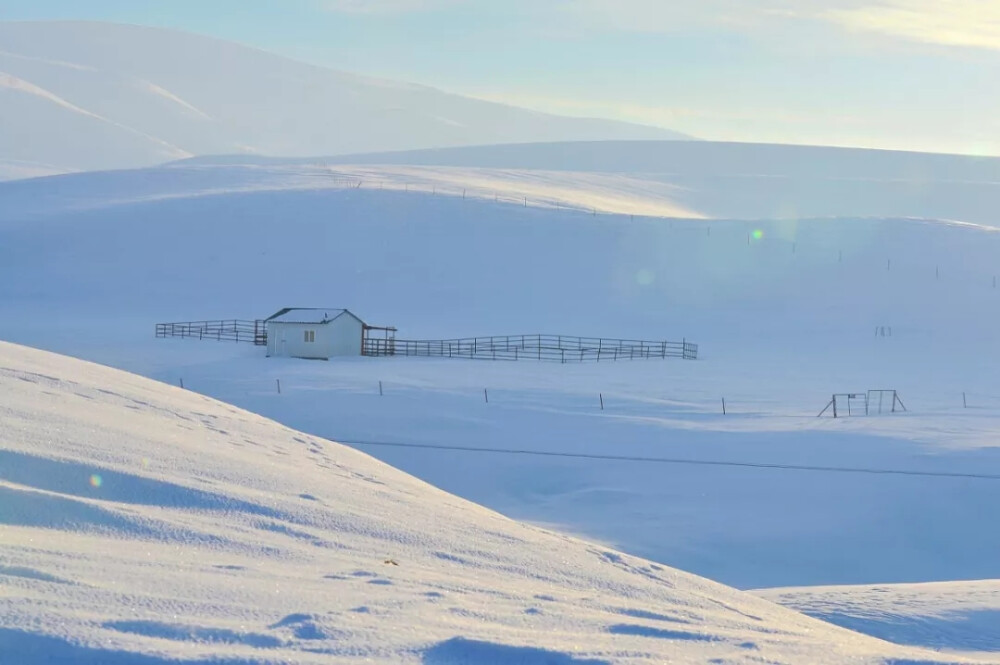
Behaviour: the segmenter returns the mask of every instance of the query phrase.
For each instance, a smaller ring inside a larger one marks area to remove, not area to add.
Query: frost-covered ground
[[[0,663],[90,665],[192,663],[356,662],[448,664],[573,664],[678,662],[775,663],[921,663],[972,662],[882,642],[826,624],[702,578],[537,527],[524,525],[445,493],[350,448],[299,433],[264,418],[202,396],[114,370],[0,342]]]
[[[998,234],[990,227],[991,196],[972,197],[935,179],[935,207],[953,221],[868,217],[871,200],[856,203],[857,217],[738,221],[695,207],[706,219],[652,219],[515,203],[518,181],[555,184],[549,202],[618,179],[620,188],[634,176],[493,170],[489,176],[510,186],[508,203],[426,188],[432,178],[476,178],[484,172],[388,167],[394,187],[302,186],[296,165],[223,167],[201,164],[133,172],[71,176],[0,185],[0,337],[111,364],[218,398],[318,436],[343,440],[440,487],[504,513],[742,588],[930,582],[1000,578],[1000,534],[992,527],[1000,496],[1000,392],[995,385]],[[347,306],[372,323],[398,325],[403,338],[540,332],[692,340],[701,345],[698,362],[660,361],[573,366],[408,359],[355,359],[326,363],[267,358],[254,346],[151,338],[155,321],[266,316],[283,306]],[[834,421],[815,418],[831,393],[896,388],[908,413]],[[821,216],[853,209],[849,200],[832,202],[792,189]],[[909,202],[890,196],[878,208],[907,217]],[[954,639],[934,646],[982,651],[981,642]],[[983,639],[995,641],[1000,629],[985,622]]]

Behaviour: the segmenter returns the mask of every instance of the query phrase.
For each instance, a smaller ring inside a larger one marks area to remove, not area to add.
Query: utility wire
[[[352,446],[366,446],[466,452],[568,458],[589,460],[725,467],[798,471],[884,475],[991,480],[1000,480],[1000,475],[962,472],[906,470],[875,468],[785,464],[656,457],[613,455],[499,448],[484,448],[467,446],[376,441],[354,441],[335,438],[335,442]]]

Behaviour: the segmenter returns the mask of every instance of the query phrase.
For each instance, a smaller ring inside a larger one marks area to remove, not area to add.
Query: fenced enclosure
[[[266,332],[263,320],[246,320],[230,319],[156,324],[156,338],[176,337],[252,343],[259,346],[266,346]]]
[[[698,356],[698,345],[685,341],[659,341],[535,334],[460,338],[437,340],[403,340],[394,338],[395,328],[379,328],[365,325],[360,355],[375,357],[405,356],[507,361],[532,360],[564,363],[676,358],[695,361]],[[259,346],[268,345],[265,320],[248,320],[231,319],[165,323],[158,323],[155,328],[156,338],[174,337],[252,343]],[[385,332],[381,337],[372,336],[371,331]]]
[[[907,410],[899,396],[897,391],[892,389],[873,389],[865,392],[833,394],[831,400],[818,415],[818,418],[831,411],[834,418],[864,415],[879,415],[885,413],[893,413]]]
[[[698,346],[685,340],[678,342],[579,337],[575,336],[532,334],[432,340],[365,339],[363,354],[370,356],[414,356],[516,361],[531,360],[566,363],[573,362],[592,362],[665,358],[698,359]]]

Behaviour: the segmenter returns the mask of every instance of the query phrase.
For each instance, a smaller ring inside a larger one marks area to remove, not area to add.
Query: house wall
[[[331,322],[324,324],[312,324],[267,322],[267,352],[269,356],[280,356],[304,358],[320,358],[325,359],[337,356],[361,355],[362,324],[359,320],[347,314],[343,314]],[[315,342],[306,342],[304,333],[310,330],[315,331]]]
[[[330,357],[335,356],[360,356],[362,351],[362,344],[363,326],[362,322],[350,315],[345,313],[338,317],[333,321],[320,328],[327,328],[326,342]],[[319,342],[320,334],[317,330],[317,342]]]

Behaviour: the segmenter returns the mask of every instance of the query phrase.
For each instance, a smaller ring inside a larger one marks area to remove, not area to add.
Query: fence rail
[[[266,332],[263,320],[237,320],[218,320],[166,323],[156,323],[156,337],[160,338],[173,337],[192,338],[223,341],[230,341],[252,343],[259,346],[266,345]]]
[[[685,340],[680,342],[578,337],[574,336],[533,334],[433,340],[365,339],[363,354],[370,356],[415,356],[517,361],[529,359],[562,363],[575,362],[591,362],[663,358],[697,359],[698,346]]]

